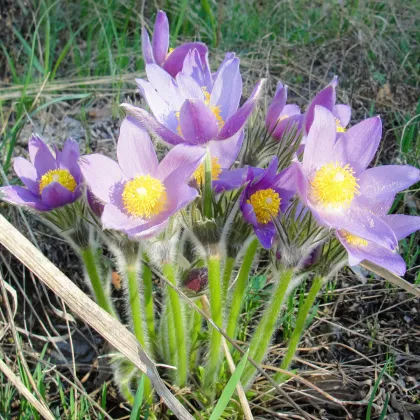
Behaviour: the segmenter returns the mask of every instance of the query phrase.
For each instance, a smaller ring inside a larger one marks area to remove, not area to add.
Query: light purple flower
[[[274,157],[267,168],[258,174],[250,168],[248,171],[247,183],[240,197],[240,206],[244,219],[253,226],[255,233],[263,247],[267,249],[271,248],[275,236],[276,230],[272,219],[278,216],[280,213],[285,211],[289,205],[290,200],[294,195],[296,191],[296,173],[294,165],[277,174],[278,161],[277,157]]]
[[[142,46],[143,56],[146,64],[155,64],[162,68],[174,78],[181,70],[186,56],[191,50],[196,50],[200,56],[205,57],[208,50],[205,44],[198,42],[186,43],[172,50],[169,50],[169,23],[165,12],[159,11],[156,18],[152,40],[151,43],[147,31],[143,26],[142,31]]]
[[[80,166],[84,177],[92,193],[105,205],[101,219],[104,228],[122,231],[131,237],[145,237],[153,235],[163,229],[171,216],[191,202],[197,195],[197,191],[185,183],[203,159],[204,151],[187,145],[180,145],[173,147],[159,165],[153,145],[147,132],[135,121],[129,117],[122,122],[117,149],[118,163],[109,158],[99,154],[95,154],[84,156],[80,159]]]
[[[300,198],[308,206],[319,223],[325,226],[347,232],[378,244],[392,251],[397,248],[397,239],[393,230],[378,214],[381,209],[388,208],[398,192],[408,187],[420,179],[420,170],[410,166],[389,165],[366,169],[375,154],[381,138],[382,127],[380,117],[369,118],[352,127],[344,133],[337,134],[335,116],[324,107],[317,106],[313,123],[309,132],[302,163],[296,163],[300,173],[298,186]]]
[[[302,127],[303,119],[304,115],[301,114],[299,106],[292,104],[286,104],[287,100],[287,86],[285,86],[279,81],[277,85],[276,92],[270,105],[267,111],[265,124],[274,139],[280,140],[285,133],[295,127],[299,132]]]
[[[39,211],[49,211],[71,203],[77,200],[81,193],[81,173],[77,162],[80,155],[79,146],[74,140],[68,139],[65,143],[62,151],[56,150],[54,154],[37,134],[33,134],[29,140],[28,145],[30,161],[20,157],[14,159],[14,170],[25,186],[8,186],[0,188],[1,199],[15,205],[30,207]]]
[[[337,133],[344,133],[351,117],[351,109],[348,105],[342,104],[336,104],[336,89],[338,82],[337,76],[335,76],[328,86],[319,92],[310,103],[305,113],[304,122],[306,133],[308,133],[314,120],[314,114],[316,106],[323,106],[333,113],[335,120]]]

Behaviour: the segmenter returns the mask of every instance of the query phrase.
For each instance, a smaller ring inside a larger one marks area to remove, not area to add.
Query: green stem
[[[210,256],[208,259],[208,277],[210,297],[210,313],[212,319],[218,327],[222,327],[223,321],[221,298],[220,265],[220,256]],[[204,388],[209,391],[213,386],[217,375],[223,352],[221,345],[221,334],[216,329],[212,328],[211,330],[210,341],[209,358],[204,379]]]
[[[204,164],[205,166],[204,189],[203,192],[203,213],[207,219],[212,219],[213,215],[212,208],[212,164],[210,151],[207,148],[206,155]]]
[[[167,318],[167,330],[168,338],[169,356],[169,360],[172,365],[176,365],[177,364],[176,360],[177,356],[176,333],[174,322],[173,313],[169,296],[167,296],[166,312]],[[165,335],[163,339],[166,339]]]
[[[222,302],[226,299],[228,291],[230,281],[234,266],[235,262],[235,258],[231,257],[227,257],[224,268],[222,284]]]
[[[236,338],[236,331],[239,317],[242,307],[247,284],[249,279],[249,275],[252,265],[258,246],[259,241],[255,237],[249,245],[244,255],[243,261],[237,278],[230,306],[230,312],[227,329],[227,333],[234,341]]]
[[[145,318],[149,337],[152,343],[156,344],[155,318],[154,313],[153,294],[152,272],[147,262],[143,266],[143,276],[144,298],[144,302]]]
[[[305,326],[306,320],[311,309],[315,301],[317,295],[321,289],[324,283],[324,278],[317,276],[314,279],[310,290],[303,305],[300,309],[297,316],[295,328],[289,341],[286,353],[281,364],[281,369],[286,370],[288,369],[293,359]],[[274,380],[278,383],[283,382],[288,376],[279,372],[274,375]]]
[[[106,294],[100,278],[98,267],[93,249],[90,246],[81,250],[81,256],[83,260],[86,270],[88,277],[89,277],[96,301],[99,306],[115,317],[116,316],[109,298]]]
[[[126,273],[128,285],[129,300],[131,311],[131,315],[134,333],[137,339],[146,352],[150,351],[148,344],[148,336],[147,331],[144,327],[144,314],[143,314],[138,277],[138,269],[135,261],[127,261]],[[151,398],[151,393],[152,387],[149,378],[146,378],[144,388],[144,395]]]
[[[188,369],[187,357],[186,338],[181,302],[177,291],[170,287],[168,287],[168,293],[171,309],[171,313],[173,321],[175,335],[177,351],[177,368],[176,377],[177,385],[181,387],[185,386],[187,381]],[[175,275],[172,264],[166,263],[163,267],[163,275],[174,285],[176,285]]]
[[[197,342],[196,342],[202,327],[202,317],[200,313],[192,309],[192,315],[190,339],[191,346],[190,355],[190,369],[195,369],[196,365],[197,355],[198,351],[197,346]],[[200,299],[195,302],[200,309],[202,309],[202,305]]]
[[[271,300],[268,304],[260,321],[252,337],[249,349],[249,355],[258,365],[262,362],[265,356],[273,334],[275,330],[277,321],[281,311],[283,303],[285,299],[289,285],[293,277],[294,269],[290,269],[283,272],[278,284],[277,285]],[[250,385],[256,369],[252,365],[248,364],[242,376],[241,382],[246,386]]]

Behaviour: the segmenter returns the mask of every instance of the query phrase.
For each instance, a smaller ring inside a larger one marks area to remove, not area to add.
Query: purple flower
[[[80,166],[84,177],[92,193],[105,205],[101,219],[104,228],[109,229],[121,230],[131,237],[135,236],[142,237],[150,236],[157,233],[164,228],[170,217],[189,203],[197,196],[197,191],[189,187],[186,182],[204,157],[204,151],[187,145],[179,145],[171,149],[159,165],[153,145],[147,132],[132,119],[128,117],[122,122],[117,149],[118,163],[105,156],[98,154],[83,156],[80,160]]]
[[[393,249],[382,246],[376,242],[353,234],[346,230],[340,230],[335,233],[337,237],[348,252],[349,266],[359,265],[364,260],[368,260],[400,276],[404,275],[406,270],[406,265],[404,260],[397,252],[397,248]],[[420,229],[420,217],[397,214],[398,215],[379,215],[382,221],[388,225],[398,241],[403,239],[412,233]]]
[[[274,139],[279,140],[281,139],[285,132],[290,130],[295,126],[299,132],[302,128],[303,116],[300,111],[300,108],[296,105],[286,104],[287,98],[287,86],[283,86],[282,82],[278,82],[275,95],[268,109],[266,117],[266,126]]]
[[[324,107],[316,106],[314,120],[309,132],[302,163],[296,163],[300,173],[298,185],[299,194],[304,204],[308,206],[320,224],[341,231],[346,231],[391,250],[396,249],[397,241],[395,233],[379,214],[381,209],[389,208],[398,192],[420,180],[420,171],[414,167],[393,165],[377,167],[366,169],[377,150],[381,136],[382,127],[380,117],[369,118],[352,127],[344,133],[337,134],[335,116]]]
[[[290,200],[294,195],[296,191],[296,185],[295,168],[293,165],[277,174],[278,161],[277,157],[274,157],[267,168],[257,176],[253,170],[248,170],[248,176],[247,183],[240,197],[240,206],[244,219],[253,226],[255,233],[263,247],[268,249],[272,246],[276,230],[272,219],[278,216],[280,213],[285,211],[289,205]]]
[[[155,64],[162,68],[174,78],[181,70],[184,62],[184,59],[189,52],[194,49],[203,57],[206,56],[208,50],[205,44],[198,42],[186,43],[168,52],[169,46],[169,23],[165,12],[159,11],[156,18],[152,40],[151,43],[147,31],[143,26],[142,31],[142,46],[143,56],[146,64]]]
[[[207,147],[212,153],[216,148],[223,156],[224,162],[218,162],[221,168],[229,168],[236,158],[241,148],[243,136],[243,129],[259,98],[263,81],[259,82],[249,98],[242,107],[238,109],[242,91],[242,81],[239,69],[239,60],[232,54],[227,56],[216,74],[211,76],[207,62],[201,59],[195,50],[186,57],[185,64],[185,72],[178,73],[175,79],[168,74],[155,64],[146,65],[146,71],[149,81],[137,79],[140,92],[147,102],[154,117],[144,110],[128,104],[121,105],[128,114],[136,119],[149,131],[155,133],[166,142],[173,145],[186,144],[202,148]],[[216,153],[213,157],[220,158]]]
[[[18,186],[8,186],[0,188],[1,199],[12,204],[33,208],[39,211],[49,211],[73,202],[78,199],[81,193],[80,189],[81,173],[77,162],[80,155],[79,146],[75,141],[68,139],[65,143],[62,151],[56,150],[54,154],[37,134],[33,134],[28,143],[30,162],[22,157],[14,158],[14,170],[26,187]]]
[[[315,107],[320,105],[326,108],[333,113],[334,117],[335,117],[336,129],[338,133],[342,133],[346,131],[346,127],[350,121],[351,115],[351,109],[348,105],[342,104],[336,105],[336,89],[338,82],[337,76],[335,76],[328,86],[322,90],[314,97],[305,113],[304,122],[306,133],[309,133],[311,127],[314,120]]]

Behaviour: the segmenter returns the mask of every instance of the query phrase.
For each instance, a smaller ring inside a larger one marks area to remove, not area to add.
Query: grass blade
[[[141,415],[140,409],[142,405],[143,400],[144,388],[145,377],[142,375],[136,392],[135,399],[135,400],[129,420],[139,420],[140,418],[140,413]]]
[[[209,420],[217,420],[220,418],[229,402],[231,397],[235,391],[236,387],[239,382],[247,361],[249,350],[243,355],[240,361],[222,393],[222,394],[215,407],[213,411]]]
[[[369,402],[367,409],[366,418],[366,420],[370,420],[371,418],[371,414],[373,402],[377,391],[381,380],[384,374],[386,369],[390,363],[391,359],[389,358],[383,367],[374,385]]]

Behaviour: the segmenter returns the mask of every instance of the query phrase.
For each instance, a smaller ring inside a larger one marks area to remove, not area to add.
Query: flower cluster
[[[96,236],[111,242],[119,267],[127,284],[128,307],[132,308],[134,330],[140,342],[156,355],[178,366],[176,380],[181,387],[187,383],[187,349],[192,348],[202,324],[193,324],[194,335],[187,338],[184,313],[188,310],[180,304],[178,295],[170,288],[166,291],[158,335],[152,315],[141,314],[149,308],[139,295],[137,276],[143,277],[145,294],[150,286],[151,266],[157,267],[171,283],[176,284],[179,273],[190,279],[196,264],[209,280],[198,282],[209,287],[210,315],[221,328],[228,318],[233,340],[246,282],[259,244],[270,253],[270,268],[282,277],[250,343],[250,356],[261,363],[276,325],[270,318],[279,313],[284,299],[297,275],[327,279],[335,268],[370,261],[398,275],[405,275],[405,262],[398,252],[398,242],[420,228],[420,217],[388,213],[397,194],[420,180],[420,170],[407,165],[370,166],[383,134],[380,117],[369,118],[349,126],[352,111],[348,105],[336,103],[337,77],[311,100],[304,111],[295,104],[287,104],[287,87],[280,82],[263,120],[254,123],[266,133],[262,143],[245,127],[260,98],[264,81],[258,81],[245,103],[240,105],[244,92],[238,57],[229,51],[215,73],[211,71],[207,47],[199,42],[187,43],[169,51],[169,25],[165,12],[158,12],[152,40],[144,28],[142,35],[144,60],[147,79],[136,79],[138,89],[149,110],[130,104],[121,104],[127,115],[121,124],[117,148],[117,162],[98,153],[80,157],[78,143],[68,139],[61,150],[51,150],[37,134],[29,140],[30,162],[20,157],[15,158],[14,169],[25,186],[5,186],[0,189],[1,198],[10,203],[35,210],[41,216],[52,211],[59,215],[77,201],[87,203],[76,210],[98,231]],[[204,384],[210,388],[220,365],[220,334],[214,333],[211,338]],[[233,268],[239,262],[240,271],[234,288],[230,287]],[[162,142],[166,152],[162,159],[155,151],[156,140]],[[105,302],[106,298],[93,283],[93,290],[99,303]],[[233,303],[230,315],[223,313],[222,304],[229,300]],[[244,149],[251,153],[257,165],[247,165]],[[254,371],[248,366],[243,381],[251,381]],[[197,350],[191,350],[191,361],[198,357]],[[200,296],[208,291],[194,289],[195,295]],[[314,279],[318,291],[323,283]],[[245,249],[242,262],[241,248]]]

